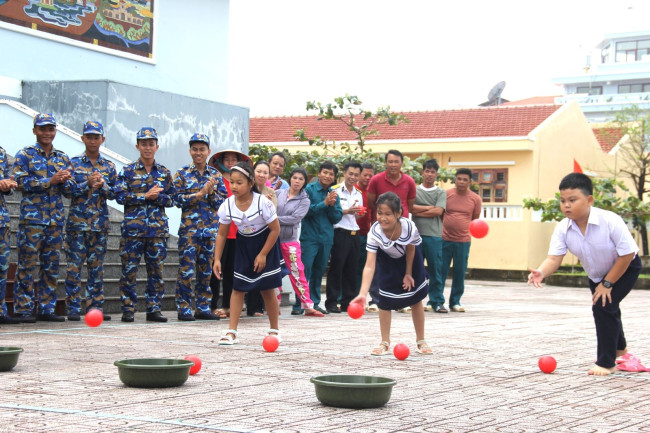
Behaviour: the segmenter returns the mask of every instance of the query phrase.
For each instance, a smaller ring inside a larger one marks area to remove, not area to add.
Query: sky
[[[594,48],[607,34],[650,29],[650,0],[494,0],[488,1],[434,0],[230,0],[230,19],[228,103],[250,108],[251,117],[285,115],[306,115],[305,105],[308,99],[326,103],[347,93],[358,96],[367,110],[386,105],[399,112],[473,107],[485,101],[491,88],[500,81],[507,82],[501,97],[511,101],[536,96],[562,94],[562,88],[552,83],[551,79],[584,74],[587,56],[592,54],[592,64],[596,59]]]

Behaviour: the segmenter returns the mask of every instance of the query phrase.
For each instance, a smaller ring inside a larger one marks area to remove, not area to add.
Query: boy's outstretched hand
[[[544,278],[544,276],[541,270],[537,269],[529,269],[530,273],[528,277],[528,281],[527,284],[529,285],[532,283],[535,287],[540,288],[542,287],[542,282]]]
[[[592,299],[594,306],[598,300],[602,298],[602,307],[606,307],[607,301],[612,302],[611,295],[611,289],[606,289],[600,282],[595,289]]]

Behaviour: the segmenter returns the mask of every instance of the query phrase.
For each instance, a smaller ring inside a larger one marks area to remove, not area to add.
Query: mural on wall
[[[138,159],[139,153],[135,147],[137,131],[144,126],[154,127],[158,133],[160,146],[155,159],[173,171],[190,162],[188,139],[196,132],[207,134],[211,141],[211,154],[224,149],[234,149],[248,154],[248,138],[249,114],[246,108],[109,81],[70,81],[66,82],[48,81],[31,82],[26,80],[23,89],[22,103],[40,112],[52,112],[60,124],[78,132],[89,119],[96,119],[103,123],[106,134],[104,146],[131,160]]]
[[[154,0],[0,0],[0,21],[21,26],[98,46],[129,53],[148,58],[152,57],[153,14]]]

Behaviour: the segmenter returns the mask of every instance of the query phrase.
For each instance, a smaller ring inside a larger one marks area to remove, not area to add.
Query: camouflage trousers
[[[103,279],[103,263],[107,245],[108,234],[104,232],[92,231],[67,231],[65,235],[65,246],[67,257],[67,275],[65,283],[66,293],[66,303],[68,314],[74,313],[79,314],[81,310],[81,269],[85,261],[88,273],[85,308],[102,309],[104,300]]]
[[[191,314],[191,300],[193,292],[191,286],[193,278],[195,281],[194,293],[197,313],[209,313],[212,296],[210,285],[214,255],[215,239],[213,238],[180,236],[178,240],[179,260],[179,265],[176,289],[176,303],[178,313],[184,315]]]
[[[145,291],[146,301],[146,313],[152,313],[161,310],[161,303],[164,296],[163,263],[167,255],[167,238],[159,237],[132,237],[122,237],[120,245],[120,253],[122,268],[122,274],[120,280],[120,289],[123,312],[135,312],[137,309],[136,276],[142,255],[144,254],[147,274],[147,283]]]
[[[10,227],[0,227],[0,307],[0,316],[7,316],[8,314],[5,299],[6,292],[7,274],[9,266],[10,242]]]
[[[16,280],[14,291],[14,311],[17,315],[48,314],[54,314],[57,299],[56,288],[59,266],[59,253],[62,243],[63,226],[51,225],[19,224],[17,244],[18,250],[18,258]],[[40,260],[40,266],[38,287],[39,309],[35,312],[35,291],[33,274]]]

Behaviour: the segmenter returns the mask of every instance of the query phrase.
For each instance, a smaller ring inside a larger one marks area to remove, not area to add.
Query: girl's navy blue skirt
[[[423,300],[428,294],[429,289],[426,278],[427,274],[425,270],[423,257],[420,246],[416,246],[413,262],[412,275],[416,285],[409,291],[404,290],[402,286],[406,268],[406,255],[396,259],[392,258],[380,249],[377,252],[375,271],[370,290],[373,299],[377,301],[378,308],[385,310],[396,310],[413,305]]]
[[[237,232],[234,262],[234,272],[233,289],[242,292],[258,291],[265,290],[274,289],[282,285],[282,277],[281,268],[284,263],[280,248],[279,242],[276,242],[267,256],[266,265],[262,272],[258,273],[253,271],[255,259],[263,247],[270,233],[268,226],[262,230],[251,235],[245,235],[241,233]]]

